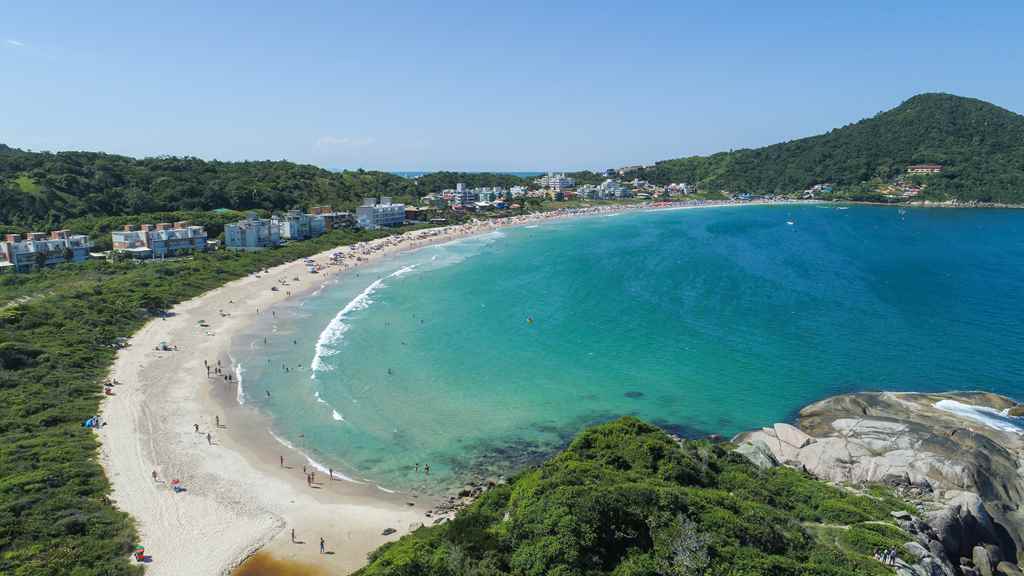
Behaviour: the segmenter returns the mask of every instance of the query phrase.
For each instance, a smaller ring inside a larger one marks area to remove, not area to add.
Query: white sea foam
[[[336,421],[345,421],[344,417],[335,409],[332,409],[332,418]]]
[[[244,405],[245,401],[243,386],[243,379],[244,369],[241,363],[234,363],[234,369],[235,377],[237,381],[236,398],[239,405]],[[229,361],[234,362],[234,360],[229,354]]]
[[[310,366],[312,370],[311,379],[315,379],[317,372],[326,371],[331,369],[321,360],[337,352],[330,346],[339,341],[348,329],[348,325],[344,321],[351,312],[366,309],[373,301],[371,297],[375,291],[384,286],[383,282],[385,278],[381,278],[376,280],[343,307],[321,333],[315,345],[315,354]],[[398,278],[414,270],[416,265],[408,265],[392,273],[387,278]]]
[[[330,468],[318,462],[302,451],[297,448],[289,441],[275,434],[272,430],[268,428],[268,433],[279,443],[289,449],[298,453],[305,458],[307,464],[318,470],[325,474],[330,473]],[[343,480],[359,484],[365,484],[365,482],[359,481],[344,474],[337,470],[333,471],[334,476]]]
[[[941,410],[955,414],[961,417],[975,421],[998,430],[1020,434],[1024,434],[1024,418],[1009,416],[1007,410],[1002,411],[987,407],[972,405],[949,399],[937,401],[934,406]]]
[[[318,391],[314,391],[314,397],[318,403],[325,404],[327,404],[327,402],[321,398],[319,393]]]

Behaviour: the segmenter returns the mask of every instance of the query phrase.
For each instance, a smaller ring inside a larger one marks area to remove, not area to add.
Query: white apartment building
[[[245,219],[235,223],[226,225],[224,232],[224,243],[226,248],[236,250],[257,250],[280,245],[280,224],[276,218],[268,219],[258,218],[255,213],[250,212]]]
[[[381,197],[380,202],[375,198],[364,198],[363,204],[356,209],[356,220],[359,227],[366,229],[376,229],[387,226],[399,226],[405,223],[405,204],[392,203],[390,197]]]
[[[556,191],[561,191],[575,187],[575,180],[572,178],[566,177],[564,173],[548,173],[548,174],[537,179],[536,183],[543,188],[547,188]]]

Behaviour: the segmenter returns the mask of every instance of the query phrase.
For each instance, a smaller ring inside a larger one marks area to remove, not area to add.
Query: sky
[[[600,169],[767,144],[820,133],[873,115],[921,92],[948,92],[982,99],[1024,113],[1024,43],[1020,38],[1024,3],[911,2],[713,2],[492,1],[232,2],[65,2],[0,0],[0,143],[31,150],[90,150],[137,156],[177,155],[224,160],[284,159],[338,169],[510,171]]]

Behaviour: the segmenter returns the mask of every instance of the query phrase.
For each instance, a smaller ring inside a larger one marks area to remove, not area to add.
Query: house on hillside
[[[942,166],[937,164],[920,164],[908,166],[907,171],[908,174],[937,174],[942,172]]]

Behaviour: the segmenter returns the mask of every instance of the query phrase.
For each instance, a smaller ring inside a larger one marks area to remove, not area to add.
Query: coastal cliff
[[[736,436],[737,450],[760,467],[784,465],[801,469],[822,480],[857,488],[883,483],[917,508],[918,514],[893,514],[904,530],[915,538],[905,546],[918,561],[900,568],[906,574],[1021,575],[1017,564],[1024,549],[1024,518],[1020,509],[1024,499],[1024,479],[1021,475],[1024,420],[1010,415],[1017,402],[1003,396],[981,392],[929,394],[883,392],[840,395],[810,405],[800,411],[797,426],[782,423]]]

